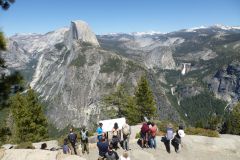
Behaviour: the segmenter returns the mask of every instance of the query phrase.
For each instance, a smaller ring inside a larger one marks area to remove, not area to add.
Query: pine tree
[[[18,93],[10,99],[10,103],[11,111],[13,117],[13,121],[14,125],[13,130],[14,140],[17,142],[38,141],[42,140],[46,138],[48,133],[47,130],[47,121],[43,113],[42,108],[42,107],[38,101],[38,99],[36,95],[32,89],[29,89],[26,95],[22,95]]]
[[[117,85],[117,91],[109,95],[104,98],[104,109],[107,114],[108,114],[109,118],[117,118],[124,117],[126,114],[125,108],[127,100],[127,93],[125,87],[123,85],[119,85],[118,87]],[[105,109],[109,107],[109,106],[113,108],[110,109]]]
[[[136,101],[137,107],[138,105],[140,112],[141,110],[141,115],[140,117],[142,121],[145,116],[151,119],[152,118],[155,116],[156,112],[156,102],[155,102],[153,94],[149,86],[147,81],[146,76],[143,76],[141,77],[135,92]]]
[[[128,121],[130,125],[135,125],[140,122],[141,122],[141,112],[136,104],[136,101],[134,97],[130,96],[127,98],[127,102],[125,108],[125,116]]]
[[[232,134],[240,135],[240,103],[238,103],[233,109],[233,110],[230,115],[229,123],[228,124],[229,132]]]

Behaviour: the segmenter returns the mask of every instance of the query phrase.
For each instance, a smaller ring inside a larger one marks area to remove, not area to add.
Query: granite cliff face
[[[239,85],[240,35],[240,29],[236,27],[231,27],[215,26],[211,27],[182,30],[165,34],[153,33],[112,34],[95,36],[85,21],[72,21],[69,28],[63,28],[44,34],[20,34],[10,37],[8,41],[9,51],[2,53],[10,70],[20,70],[32,88],[38,92],[42,100],[47,106],[47,115],[51,122],[60,129],[65,127],[70,124],[78,127],[89,122],[96,122],[100,114],[100,101],[103,96],[115,90],[117,85],[123,83],[129,86],[130,93],[133,93],[134,89],[140,76],[144,73],[146,73],[157,102],[158,114],[160,119],[168,120],[170,119],[178,122],[182,119],[179,114],[181,101],[186,98],[195,96],[207,89],[213,92],[216,97],[227,101],[231,104],[239,100],[240,96]]]

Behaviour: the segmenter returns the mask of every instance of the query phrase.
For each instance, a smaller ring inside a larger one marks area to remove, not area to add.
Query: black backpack
[[[76,134],[74,133],[70,133],[68,137],[70,142],[72,143],[76,143]]]

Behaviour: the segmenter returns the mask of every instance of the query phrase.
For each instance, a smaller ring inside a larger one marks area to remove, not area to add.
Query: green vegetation
[[[233,109],[231,113],[230,114],[228,122],[229,121],[227,124],[228,124],[227,129],[228,127],[228,133],[233,134],[240,135],[240,103],[238,103]]]
[[[104,97],[103,101],[102,112],[103,113],[105,118],[113,118],[126,117],[131,125],[134,125],[142,121],[145,116],[151,119],[155,118],[156,110],[155,101],[152,92],[149,87],[148,83],[145,76],[142,76],[136,88],[136,91],[134,96],[130,96],[128,92],[126,90],[128,89],[122,85],[121,85],[117,87],[117,91]]]
[[[71,62],[71,65],[78,67],[83,67],[85,65],[86,61],[86,56],[83,54],[79,54],[78,57]]]
[[[136,103],[138,107],[141,112],[141,116],[140,116],[143,121],[144,116],[145,116],[151,119],[154,117],[155,117],[156,111],[156,103],[152,92],[149,86],[148,82],[145,75],[140,78],[140,81],[138,83],[135,94],[136,99]]]
[[[174,122],[169,121],[165,120],[166,121],[154,121],[157,126],[159,130],[160,131],[164,133],[166,133],[166,129],[170,122],[173,126],[173,128],[175,132],[178,128],[178,125]]]
[[[109,58],[106,62],[101,65],[100,73],[108,73],[117,72],[121,72],[122,68],[121,69],[122,64],[121,59],[120,59],[116,57],[111,57],[113,58]]]
[[[190,127],[192,128],[186,128],[185,133],[189,135],[198,135],[210,137],[219,137],[219,133],[217,131],[208,129],[198,128],[194,128]]]
[[[6,40],[5,40],[3,32],[0,32],[0,50],[6,50]]]
[[[42,106],[38,101],[37,95],[36,95],[32,89],[29,89],[26,95],[22,95],[18,93],[14,96],[10,98],[10,105],[13,122],[13,126],[11,129],[13,136],[14,141],[18,142],[16,143],[22,142],[26,142],[30,141],[33,142],[43,140],[47,138],[48,137],[47,126],[47,121],[44,115],[42,110]]]
[[[181,110],[182,114],[186,114],[185,120],[189,123],[194,126],[199,122],[203,124],[203,126],[207,126],[207,120],[214,114],[216,114],[218,116],[223,116],[224,112],[224,107],[226,106],[226,102],[223,101],[215,98],[213,95],[207,92],[205,92],[198,95],[191,97],[183,99],[180,106],[181,107],[180,112]]]

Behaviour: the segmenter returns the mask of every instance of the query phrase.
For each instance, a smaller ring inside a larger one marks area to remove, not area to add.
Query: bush
[[[189,135],[198,135],[210,137],[219,137],[219,133],[217,131],[206,129],[201,128],[197,128],[189,127],[191,128],[186,128],[185,133]]]
[[[136,133],[135,139],[137,139],[141,138],[139,131],[138,133]]]
[[[154,121],[157,126],[159,130],[160,131],[164,133],[166,132],[166,129],[169,123],[171,123],[173,126],[174,131],[176,131],[178,129],[178,125],[176,123],[168,121]]]
[[[14,148],[17,149],[35,149],[35,148],[32,144],[31,142],[24,142],[19,144]]]

